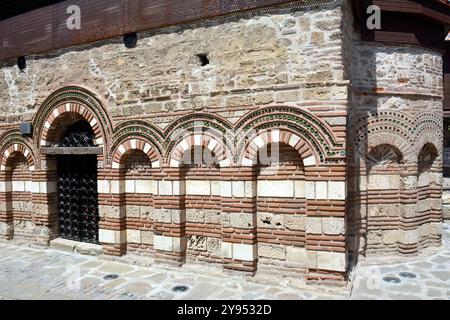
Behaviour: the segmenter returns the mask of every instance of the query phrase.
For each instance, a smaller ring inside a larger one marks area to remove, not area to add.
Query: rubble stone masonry
[[[442,60],[440,52],[416,47],[396,46],[362,42],[352,20],[348,0],[336,4],[317,7],[267,11],[263,13],[164,29],[140,34],[137,46],[128,50],[119,38],[28,58],[28,67],[21,72],[13,63],[2,64],[0,82],[0,237],[5,239],[22,238],[44,245],[58,236],[56,156],[42,154],[42,147],[55,146],[66,128],[77,120],[87,120],[95,134],[95,144],[103,150],[98,159],[99,238],[105,255],[139,254],[154,257],[157,263],[213,263],[229,269],[253,273],[259,270],[303,276],[311,282],[344,283],[348,270],[359,255],[380,254],[413,254],[428,246],[440,244],[442,160]],[[29,120],[33,125],[33,137],[21,136],[18,124]],[[207,55],[210,64],[203,65],[197,55]],[[280,155],[267,163],[267,155]]]

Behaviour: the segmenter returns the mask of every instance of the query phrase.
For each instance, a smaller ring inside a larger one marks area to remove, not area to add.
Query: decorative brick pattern
[[[56,146],[68,126],[79,120],[86,121],[95,133],[95,145],[103,147],[103,153],[97,156],[98,171],[99,237],[104,253],[110,255],[143,255],[154,257],[157,263],[215,263],[228,269],[253,273],[261,269],[273,272],[291,273],[312,282],[344,283],[350,266],[360,254],[417,254],[422,248],[440,244],[442,139],[442,54],[428,49],[365,43],[354,28],[348,0],[304,12],[298,9],[248,16],[238,21],[223,21],[218,25],[196,25],[179,33],[173,31],[142,33],[137,48],[124,50],[118,40],[62,52],[33,60],[29,73],[18,73],[11,65],[2,66],[6,79],[0,81],[0,135],[0,236],[7,239],[20,235],[31,241],[46,244],[58,236],[57,213],[57,157],[42,154],[42,147]],[[25,137],[19,134],[19,122],[29,120],[33,123],[33,137]],[[198,50],[209,53],[210,65],[198,66]],[[49,65],[60,65],[64,72],[55,73]]]

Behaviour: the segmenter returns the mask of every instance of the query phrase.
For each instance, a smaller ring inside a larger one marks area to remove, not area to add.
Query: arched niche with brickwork
[[[18,238],[32,240],[34,229],[34,224],[32,211],[32,193],[39,193],[40,185],[33,181],[33,174],[36,168],[34,152],[29,144],[15,132],[9,132],[0,138],[3,147],[0,151],[1,160],[0,173],[0,238],[7,239]]]
[[[186,152],[190,152],[193,148],[199,147],[203,147],[203,149],[207,149],[213,156],[213,157],[218,163],[220,167],[230,167],[233,163],[230,151],[227,148],[224,142],[215,137],[207,134],[201,133],[194,133],[179,139],[178,142],[172,150],[168,158],[170,167],[178,167],[183,166],[185,156]],[[203,157],[203,153],[201,156]]]
[[[65,131],[72,125],[78,121],[85,121],[89,124],[95,135],[94,146],[103,147],[105,155],[110,146],[110,140],[113,130],[113,125],[110,119],[104,103],[101,98],[87,89],[77,86],[67,86],[55,91],[42,103],[33,119],[33,125],[34,129],[33,136],[35,143],[39,148],[57,146]]]

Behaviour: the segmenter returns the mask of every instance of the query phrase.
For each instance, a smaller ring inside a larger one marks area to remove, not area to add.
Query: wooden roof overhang
[[[51,51],[56,49],[69,47],[116,37],[129,33],[149,30],[235,14],[255,11],[278,6],[317,6],[338,3],[339,0],[192,0],[67,0],[14,0],[5,0],[0,5],[0,61],[7,61],[23,56]],[[71,16],[67,12],[67,8],[72,5],[77,5],[81,11],[81,30],[68,30],[67,25],[67,19]]]
[[[450,29],[450,3],[445,0],[353,0],[356,18],[361,28],[361,34],[362,40],[398,44],[406,44],[420,46],[444,51],[443,52],[444,74],[444,110],[450,110],[450,41],[444,41]],[[373,4],[380,7],[381,11],[381,30],[369,30],[365,22],[369,16],[366,12],[368,6]]]

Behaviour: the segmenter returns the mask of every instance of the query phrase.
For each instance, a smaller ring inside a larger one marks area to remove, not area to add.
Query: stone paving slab
[[[268,275],[259,274],[253,278],[235,274],[226,273],[221,269],[202,266],[202,274],[198,273],[198,266],[188,265],[181,268],[127,264],[100,257],[87,256],[72,252],[64,252],[50,248],[26,247],[9,242],[0,242],[0,299],[22,299],[51,300],[60,299],[77,300],[82,299],[107,300],[173,299],[177,300],[206,299],[234,300],[247,299],[253,300],[260,299],[298,300],[305,299],[406,299],[410,300],[429,299],[450,299],[450,227],[444,231],[444,246],[434,253],[426,256],[390,262],[390,257],[372,264],[370,260],[363,261],[354,271],[351,291],[341,288],[301,287],[302,281],[295,282],[277,279],[268,279]],[[186,292],[173,292],[172,288],[178,285],[189,286]],[[108,280],[102,278],[109,274],[117,274],[119,278]],[[382,279],[386,277],[393,277],[399,283],[389,283]],[[407,278],[402,272],[412,273],[416,278]]]

